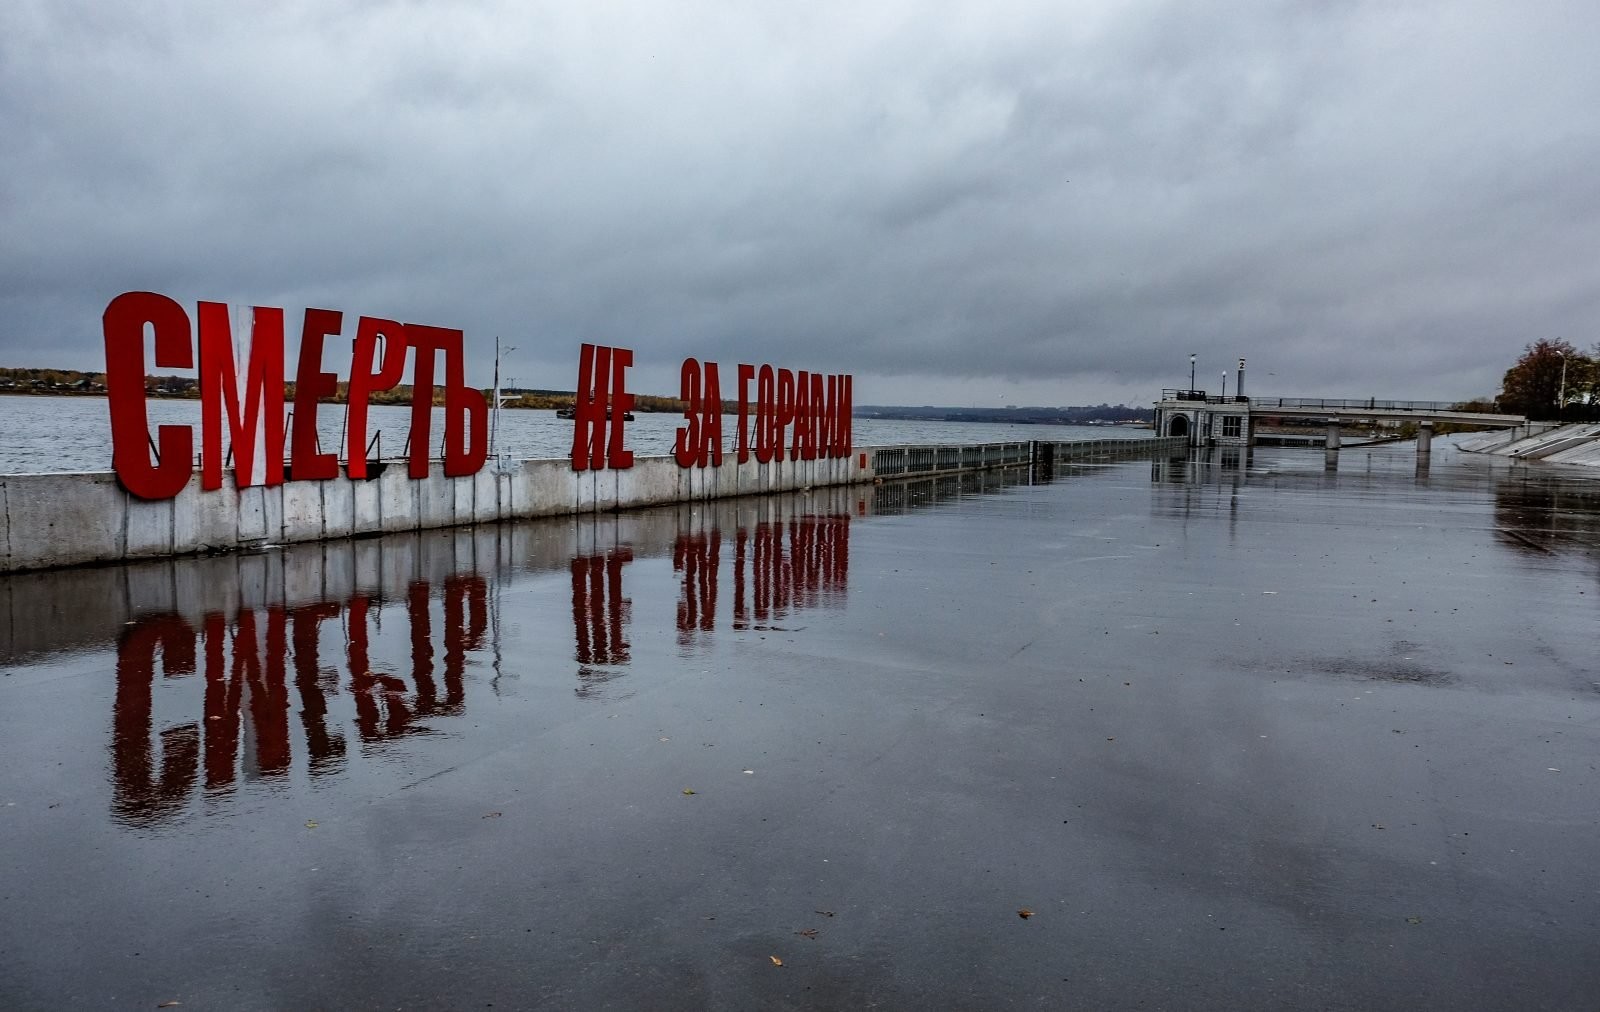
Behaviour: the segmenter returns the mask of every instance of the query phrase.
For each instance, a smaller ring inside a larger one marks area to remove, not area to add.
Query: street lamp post
[[[1221,399],[1224,403],[1226,400],[1226,383],[1227,375],[1225,371],[1221,373]]]
[[[1195,386],[1195,377],[1196,355],[1192,352],[1190,356],[1191,368],[1191,379],[1189,391],[1192,397]]]
[[[1563,352],[1557,350],[1556,353],[1561,359],[1562,369],[1561,367],[1560,383],[1557,406],[1558,406],[1558,413],[1564,410],[1564,392],[1567,361]]]
[[[503,398],[501,390],[500,377],[501,356],[517,350],[515,346],[502,346],[497,335],[494,369],[493,398],[493,407],[491,415],[491,424],[489,453],[498,459],[498,430]]]

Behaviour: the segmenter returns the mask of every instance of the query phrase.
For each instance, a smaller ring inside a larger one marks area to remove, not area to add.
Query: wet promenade
[[[1597,1008],[1600,1000],[1600,484],[1585,474],[1470,457],[1436,441],[1431,467],[1417,472],[1409,446],[1347,449],[1329,471],[1320,451],[1257,449],[1252,455],[1060,468],[1035,485],[1022,473],[866,487],[620,515],[303,546],[287,551],[0,578],[0,992],[6,1009],[553,1008]]]

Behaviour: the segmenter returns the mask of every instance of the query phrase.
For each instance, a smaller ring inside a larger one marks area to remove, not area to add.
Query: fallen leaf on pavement
[[[681,792],[685,795],[692,795],[696,794],[696,791],[686,788]]]
[[[1018,915],[1023,919],[1031,918],[1035,912],[1028,908],[1022,908],[1018,910]]]
[[[814,912],[821,915],[828,917],[834,917],[836,912],[829,910],[815,910]]]
[[[774,966],[778,967],[782,967],[784,964],[782,959],[774,955],[768,957]]]
[[[810,928],[794,932],[797,935],[809,939],[815,939],[819,933],[818,929]]]
[[[483,819],[496,818],[501,817],[502,813],[498,811],[493,811],[482,816]]]
[[[315,820],[307,820],[305,824],[306,828],[311,829],[317,828],[318,824]]]

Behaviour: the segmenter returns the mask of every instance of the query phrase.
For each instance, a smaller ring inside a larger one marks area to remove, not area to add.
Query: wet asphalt
[[[1511,465],[1437,447],[1423,471],[1407,446],[1345,449],[1331,470],[1320,451],[1271,450],[905,483],[622,515],[317,545],[246,555],[0,578],[0,996],[11,1009],[192,1009],[843,1008],[1600,1008],[1600,481],[1579,469]]]

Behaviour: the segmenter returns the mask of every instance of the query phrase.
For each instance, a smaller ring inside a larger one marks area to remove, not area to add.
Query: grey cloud
[[[1526,340],[1559,335],[1587,347],[1596,337],[1600,130],[1597,13],[1586,4],[1055,5],[472,5],[420,3],[300,4],[247,13],[202,5],[12,4],[0,19],[0,360],[94,367],[99,313],[116,292],[147,287],[181,299],[335,308],[466,328],[483,378],[495,334],[519,344],[518,375],[544,386],[569,386],[579,340],[601,339],[635,347],[645,388],[668,391],[683,355],[854,371],[860,400],[924,403],[937,391],[987,403],[1142,399],[1185,376],[1191,350],[1216,374],[1247,355],[1257,391],[1454,398],[1489,392]]]

